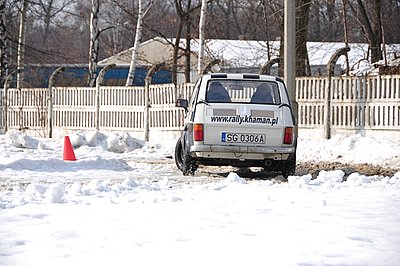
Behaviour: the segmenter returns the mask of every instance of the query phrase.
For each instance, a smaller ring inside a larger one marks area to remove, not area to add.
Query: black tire
[[[183,153],[182,159],[183,165],[182,165],[183,167],[182,172],[184,176],[189,176],[189,175],[193,176],[195,172],[194,166],[191,160],[191,156],[186,153]]]
[[[178,169],[181,170],[184,176],[194,175],[196,170],[197,170],[197,166],[193,159],[189,154],[187,151],[185,151],[182,145],[181,138],[179,138],[176,144],[175,149],[175,162]]]
[[[182,151],[182,147],[181,138],[179,138],[176,144],[175,149],[175,161],[177,168],[181,171],[183,171],[183,164]]]
[[[282,176],[287,179],[288,177],[289,176],[294,174],[295,173],[296,165],[296,153],[292,153],[294,154],[289,155],[288,159],[282,163]]]

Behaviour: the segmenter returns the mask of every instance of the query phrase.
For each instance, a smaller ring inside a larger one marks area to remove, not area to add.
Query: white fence
[[[101,87],[100,94],[100,102],[99,125],[100,130],[124,130],[136,133],[139,137],[145,128],[146,100],[144,87]],[[2,125],[5,130],[13,129],[26,130],[36,135],[43,137],[47,136],[48,104],[48,89],[44,88],[28,89],[8,89],[7,96],[3,95],[3,89],[0,93],[4,103],[1,110]],[[52,127],[57,131],[66,132],[78,130],[94,130],[96,126],[96,88],[78,87],[53,87],[53,112]],[[188,98],[193,88],[193,84],[184,84],[176,88],[170,84],[165,85],[151,85],[149,89],[149,96],[150,106],[148,114],[149,130],[161,132],[166,131],[179,131],[183,123],[184,110],[175,106],[176,98],[181,97]]]
[[[334,77],[331,81],[331,123],[333,132],[342,130],[353,132],[390,131],[400,139],[400,75],[394,76],[360,77]],[[193,84],[183,84],[176,88],[171,84],[164,85],[150,85],[148,93],[149,103],[148,112],[146,112],[146,90],[142,87],[101,87],[100,99],[99,130],[123,130],[135,133],[138,137],[143,136],[147,120],[150,134],[153,138],[159,137],[160,133],[167,132],[177,135],[183,124],[184,109],[175,107],[175,102],[178,97],[189,98],[193,88]],[[3,95],[3,90],[0,90],[0,95],[3,100],[1,111],[1,124],[4,130],[15,129],[27,130],[39,136],[47,137],[48,101],[48,93],[47,88],[31,89],[9,89],[7,95]],[[96,126],[96,88],[78,87],[54,87],[53,92],[53,113],[52,126],[54,130],[63,134],[77,130],[94,130]],[[299,129],[323,129],[324,119],[324,89],[328,82],[327,78],[304,77],[296,79],[296,90],[299,109]]]
[[[400,130],[400,75],[394,76],[358,77],[334,77],[331,81],[331,122],[332,128],[354,130]],[[324,106],[325,94],[324,89],[327,85],[327,78],[296,78],[296,94],[299,107],[299,128],[308,128],[323,127],[324,118]]]

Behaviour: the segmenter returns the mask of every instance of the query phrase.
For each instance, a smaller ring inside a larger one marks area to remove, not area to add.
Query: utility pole
[[[298,105],[296,99],[295,69],[296,65],[295,37],[295,0],[285,0],[284,13],[284,80],[287,87],[291,104],[292,111],[294,115],[295,121],[295,133],[298,137]]]

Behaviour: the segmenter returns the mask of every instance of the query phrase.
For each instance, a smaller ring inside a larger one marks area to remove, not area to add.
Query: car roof
[[[274,81],[278,81],[283,83],[283,79],[279,77],[268,75],[259,74],[243,73],[210,73],[212,74],[207,74],[203,75],[203,79],[209,80],[210,79],[230,79],[247,80],[245,79],[254,80],[259,80]]]

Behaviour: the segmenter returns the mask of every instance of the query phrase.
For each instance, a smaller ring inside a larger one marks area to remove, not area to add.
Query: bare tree
[[[178,0],[174,0],[178,16],[178,27],[176,32],[174,48],[173,56],[172,75],[172,82],[177,85],[177,77],[178,61],[179,45],[182,32],[184,23],[184,18],[187,14],[183,11],[182,2],[183,1]]]
[[[140,44],[141,43],[142,27],[142,20],[144,11],[143,8],[143,0],[138,0],[138,14],[136,30],[135,38],[130,65],[130,66],[126,83],[126,86],[132,86],[133,84],[135,72],[136,61]]]
[[[204,63],[203,60],[204,52],[205,32],[206,13],[207,11],[207,0],[202,0],[201,12],[200,16],[199,29],[199,44],[198,63],[198,75],[201,75],[203,70]]]
[[[138,22],[138,14],[139,8],[137,7],[139,0],[135,1],[131,0],[109,0],[102,5],[103,7],[101,13],[102,22],[104,26],[112,27],[112,29],[101,34],[101,46],[103,50],[104,56],[111,56],[121,51],[134,46],[136,33]],[[142,27],[142,38],[146,37],[143,33],[145,33]],[[140,0],[143,6],[145,2]]]
[[[17,54],[21,68],[32,63],[88,63],[88,54],[91,54],[92,66],[97,65],[97,61],[133,46],[135,42],[138,14],[138,0],[97,0],[101,5],[97,31],[98,35],[90,35],[90,13],[92,1],[82,0],[0,0],[0,3],[5,3],[6,13],[2,20],[3,33],[2,38],[7,35],[7,52],[0,46],[1,54],[8,63],[9,68],[17,68]],[[297,0],[297,35],[299,40],[297,44],[298,54],[304,54],[297,61],[298,75],[308,75],[307,59],[305,55],[306,41],[342,41],[346,39],[350,42],[368,42],[370,46],[370,56],[373,62],[383,57],[381,49],[384,40],[388,43],[400,43],[400,0]],[[267,41],[276,39],[283,30],[283,0],[207,0],[208,4],[207,8],[206,33],[208,39],[239,39]],[[172,66],[173,82],[177,79],[176,73],[180,66],[184,68],[186,80],[189,81],[191,39],[196,35],[200,11],[200,0],[169,0],[165,1],[156,1],[142,22],[141,40],[160,36],[170,41],[171,37],[175,37],[173,45],[175,61]],[[25,3],[29,3],[25,12],[29,29],[26,33],[24,45],[20,42],[19,19]],[[188,45],[183,49],[179,45],[181,38],[185,38]],[[347,20],[346,24],[351,25],[345,33],[344,16]],[[97,44],[90,41],[91,37],[97,37]],[[186,60],[178,67],[179,57]],[[141,0],[145,5],[151,0]],[[109,31],[99,30],[114,27]],[[6,71],[1,69],[3,77]]]
[[[212,2],[209,7],[210,13],[209,26],[208,33],[211,38],[216,38],[217,35],[220,38],[227,39],[231,39],[233,34],[234,29],[235,28],[231,27],[233,17],[234,7],[234,0],[218,0]]]
[[[49,36],[51,33],[51,29],[52,21],[55,17],[61,13],[70,5],[71,1],[69,0],[61,0],[63,1],[55,0],[38,0],[37,4],[35,5],[39,7],[37,19],[42,19],[43,21],[43,28],[41,37],[42,41],[42,46],[46,47],[48,42]]]
[[[385,27],[387,29],[391,29],[385,31],[385,39],[386,43],[400,43],[400,19],[398,19],[400,16],[400,1],[398,0],[384,0],[386,1],[382,1],[382,23]]]
[[[383,29],[381,14],[381,6],[382,8],[381,0],[377,0],[369,1],[365,4],[362,0],[357,0],[356,3],[349,1],[349,5],[352,11],[355,15],[359,24],[361,25],[365,38],[368,42],[371,53],[371,63],[373,63],[383,59],[382,50],[381,46],[383,42],[383,38],[382,27]]]
[[[90,87],[94,87],[95,85],[96,80],[97,76],[97,66],[99,51],[99,39],[100,31],[98,25],[98,16],[100,8],[100,0],[92,0],[92,5],[90,23],[90,38],[89,61],[89,67],[88,86]]]
[[[296,52],[296,76],[305,76],[310,74],[310,67],[307,50],[308,32],[309,15],[311,0],[296,0],[296,40],[295,44]],[[283,45],[284,41],[283,26],[283,6],[279,3],[274,2],[272,5],[270,2],[269,8],[271,9],[275,19],[280,26],[281,32],[280,42],[280,46],[279,75],[283,75],[284,52]]]
[[[344,33],[344,38],[345,46],[347,47],[349,46],[348,31],[347,15],[346,10],[347,12],[347,0],[342,0],[343,6],[342,12],[343,12]],[[349,75],[350,68],[349,64],[349,60],[348,53],[345,53],[346,74],[347,75]]]
[[[184,50],[185,62],[185,81],[190,83],[190,68],[191,64],[190,61],[191,51],[190,42],[192,38],[191,30],[192,26],[192,15],[199,11],[201,7],[201,2],[196,2],[194,6],[192,6],[192,0],[186,0],[186,4],[184,0],[174,0],[175,5],[178,17],[178,29],[175,34],[176,38],[175,39],[173,55],[172,74],[172,81],[175,85],[177,82],[177,76],[178,62],[180,46],[179,46],[182,34],[184,28],[186,28],[185,37],[186,42],[186,46]],[[212,2],[212,0],[207,0],[207,3]]]
[[[133,46],[131,62],[130,61],[130,66],[127,79],[126,86],[132,86],[134,81],[135,70],[136,62],[140,45],[142,36],[142,25],[143,19],[146,15],[152,5],[151,1],[145,12],[144,9],[143,0],[138,0],[138,14],[136,30],[134,46]]]
[[[311,74],[310,65],[308,55],[307,47],[308,35],[309,13],[311,2],[311,0],[296,0],[296,46],[296,76],[307,76]]]
[[[5,79],[8,74],[8,70],[7,43],[6,19],[6,0],[0,0],[0,84],[1,86],[3,80]]]
[[[17,88],[21,88],[22,86],[23,80],[23,76],[24,60],[25,54],[26,32],[26,17],[28,5],[28,0],[23,0],[22,6],[20,10],[20,15],[19,36],[18,41],[17,62],[17,69],[19,70],[17,74]]]

